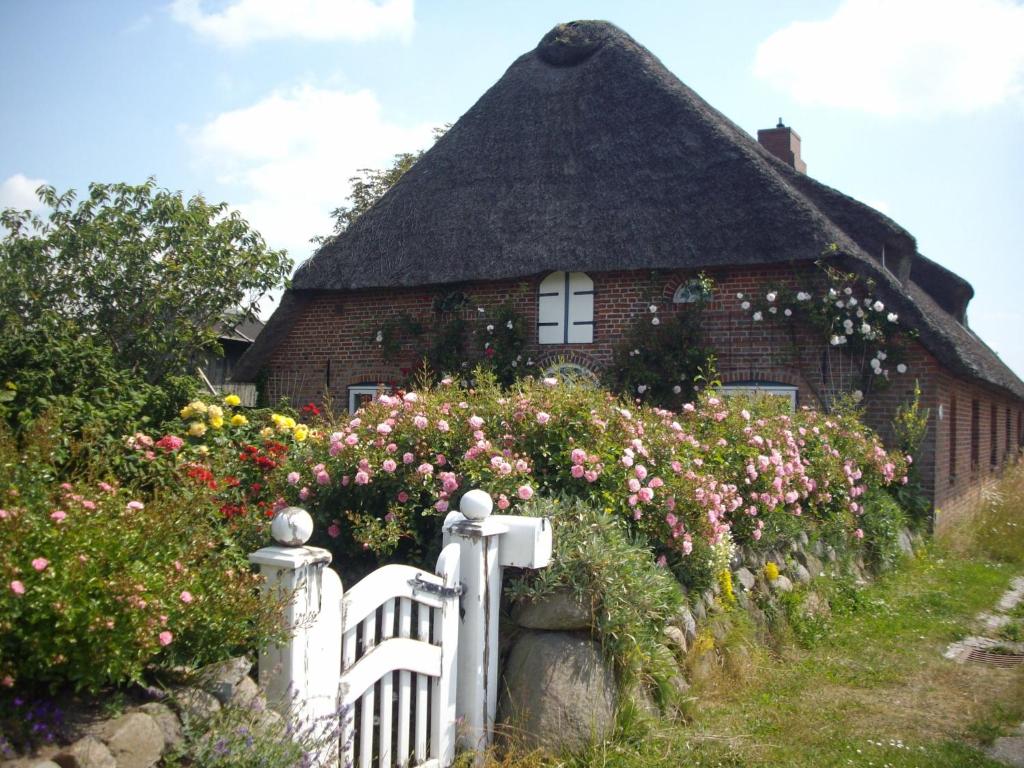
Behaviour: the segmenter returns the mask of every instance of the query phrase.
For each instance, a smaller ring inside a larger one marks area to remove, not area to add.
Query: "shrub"
[[[904,554],[899,545],[899,535],[906,528],[908,521],[906,513],[892,497],[883,490],[872,489],[864,497],[861,521],[865,544],[865,556],[868,563],[876,570],[884,570],[897,564]]]
[[[528,516],[546,516],[552,520],[554,540],[552,563],[546,568],[510,581],[508,591],[516,599],[538,599],[562,589],[570,589],[583,604],[593,606],[596,633],[622,677],[654,689],[661,699],[670,689],[670,680],[678,670],[671,653],[664,643],[663,629],[682,604],[682,593],[669,571],[656,563],[649,548],[631,537],[622,520],[579,500],[561,498],[532,500],[523,506],[522,513]]]
[[[108,685],[142,680],[147,668],[208,663],[257,646],[275,633],[276,608],[256,595],[257,579],[247,564],[247,550],[226,530],[219,511],[185,485],[174,492],[160,490],[149,496],[89,474],[59,485],[50,432],[41,427],[27,435],[19,448],[8,431],[0,431],[0,681],[7,686],[65,686],[95,692]],[[87,452],[87,446],[72,445],[73,450]]]

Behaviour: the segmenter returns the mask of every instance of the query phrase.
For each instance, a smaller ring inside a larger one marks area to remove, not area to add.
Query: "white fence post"
[[[261,549],[249,556],[250,562],[259,566],[264,579],[263,589],[268,598],[278,601],[287,598],[283,619],[290,636],[283,644],[270,647],[260,652],[259,679],[271,707],[290,720],[295,735],[312,740],[318,746],[312,764],[318,768],[338,766],[339,688],[341,668],[341,608],[342,586],[337,573],[327,567],[333,557],[326,549],[303,546],[312,534],[313,522],[306,511],[294,507],[279,511],[272,524],[271,534],[278,545]]]
[[[462,602],[463,616],[460,624],[456,705],[457,716],[462,720],[460,747],[481,752],[492,742],[497,700],[498,678],[498,623],[502,581],[502,567],[509,566],[536,568],[545,567],[550,560],[552,542],[550,522],[544,518],[526,518],[491,514],[493,503],[489,495],[481,490],[470,490],[461,498],[460,511],[449,513],[443,526],[444,544],[458,543],[461,551]]]

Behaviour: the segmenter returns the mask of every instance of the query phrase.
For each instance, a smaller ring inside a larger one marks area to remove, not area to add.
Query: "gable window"
[[[365,404],[372,402],[377,400],[380,394],[385,394],[390,392],[390,388],[382,384],[368,382],[350,386],[348,390],[349,395],[348,408],[350,413],[353,413]]]
[[[789,401],[790,411],[795,411],[797,402],[797,387],[773,382],[752,381],[736,383],[723,386],[721,391],[724,396],[743,395],[753,397],[779,397]]]
[[[538,295],[538,340],[540,344],[588,344],[593,342],[594,320],[594,293],[593,281],[587,274],[580,272],[553,272],[541,282]]]

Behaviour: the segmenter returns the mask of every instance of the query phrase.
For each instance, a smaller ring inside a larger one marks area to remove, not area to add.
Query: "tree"
[[[330,212],[335,221],[333,234],[326,236],[314,236],[310,241],[316,244],[326,243],[346,230],[360,216],[370,208],[409,171],[416,162],[422,157],[426,150],[421,150],[414,153],[400,153],[395,155],[391,165],[385,169],[359,169],[356,176],[349,178],[352,188],[348,199],[349,205],[340,206]],[[451,123],[432,129],[435,142],[443,136],[451,126]]]
[[[73,189],[60,194],[51,186],[40,187],[36,194],[50,211],[43,216],[12,209],[0,211],[0,224],[6,231],[0,244],[0,336],[34,338],[48,334],[72,341],[82,339],[110,350],[112,364],[154,384],[169,375],[184,373],[201,354],[218,351],[216,325],[233,318],[235,322],[255,315],[260,297],[284,282],[292,265],[284,251],[269,249],[260,235],[224,203],[209,204],[199,195],[186,200],[180,193],[158,188],[152,177],[141,185],[91,183],[87,196],[79,201]]]

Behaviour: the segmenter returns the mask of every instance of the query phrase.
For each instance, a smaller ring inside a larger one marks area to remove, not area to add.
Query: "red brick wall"
[[[346,408],[350,385],[401,380],[418,365],[430,342],[430,330],[453,317],[433,312],[434,299],[451,291],[450,287],[438,289],[388,289],[314,296],[269,361],[269,394],[273,402],[284,396],[296,403],[333,399],[336,411]],[[785,323],[753,322],[750,311],[741,310],[738,292],[762,302],[766,292],[777,289],[810,290],[820,286],[821,274],[814,266],[769,266],[708,272],[717,286],[701,320],[710,346],[716,350],[718,372],[723,382],[770,381],[797,386],[799,404],[817,406],[835,394],[860,387],[861,361],[832,348],[809,331],[793,333]],[[890,385],[870,393],[865,402],[867,421],[888,439],[895,410],[913,394],[915,380],[921,383],[923,406],[932,410],[928,434],[916,459],[926,491],[935,498],[938,508],[953,510],[972,501],[991,477],[989,420],[991,403],[997,406],[997,467],[1017,451],[1017,436],[1012,434],[1013,451],[1005,451],[1005,410],[1010,407],[1014,431],[1023,403],[952,376],[918,343],[911,341],[903,354],[909,370],[904,376],[890,370]],[[537,345],[537,289],[544,274],[521,280],[463,285],[471,304],[459,313],[472,326],[490,323],[498,306],[507,301],[524,317],[529,332],[525,354],[541,366],[563,357],[596,371],[611,363],[614,347],[638,317],[650,318],[649,305],[656,304],[662,317],[681,309],[671,301],[677,287],[695,276],[691,273],[625,271],[594,274],[595,342],[584,345]],[[388,356],[374,338],[377,330],[404,313],[419,320],[428,331],[421,337],[403,339],[398,352]],[[957,396],[957,475],[951,483],[948,476],[950,396]],[[980,400],[980,468],[970,470],[971,400]],[[943,419],[938,418],[938,405],[943,404]]]

